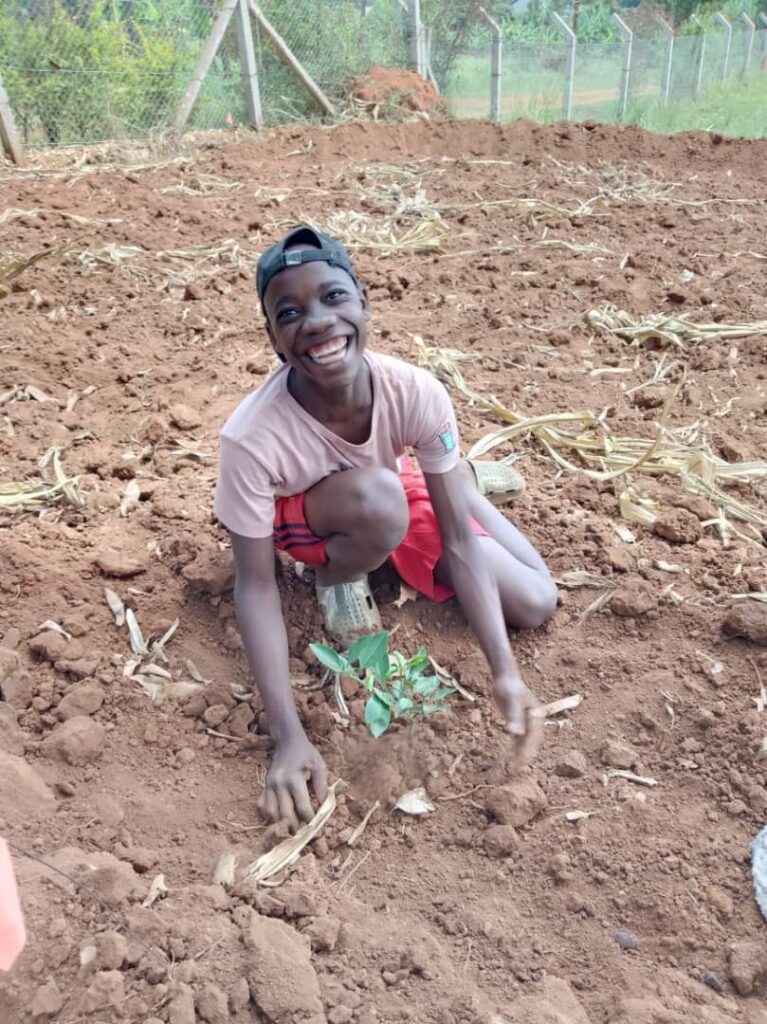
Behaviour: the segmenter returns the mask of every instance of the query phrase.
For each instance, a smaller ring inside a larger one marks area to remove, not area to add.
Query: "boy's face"
[[[354,381],[359,371],[366,342],[370,311],[367,297],[345,270],[317,261],[283,270],[269,282],[263,301],[269,335],[276,352],[301,374],[323,387],[338,387]]]

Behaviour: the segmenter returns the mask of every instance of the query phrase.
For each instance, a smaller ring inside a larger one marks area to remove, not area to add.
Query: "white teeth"
[[[344,337],[336,340],[335,339],[316,347],[313,351],[307,352],[307,354],[312,361],[319,365],[328,365],[342,359],[345,355],[348,342]]]

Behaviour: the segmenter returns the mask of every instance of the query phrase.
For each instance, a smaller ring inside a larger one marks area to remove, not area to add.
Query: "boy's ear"
[[[364,313],[365,319],[369,321],[371,317],[371,308],[367,285],[360,283],[358,287],[359,288],[360,298]]]

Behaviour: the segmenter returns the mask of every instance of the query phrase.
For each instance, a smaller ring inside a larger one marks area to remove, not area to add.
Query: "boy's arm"
[[[424,474],[441,535],[443,555],[457,597],[486,657],[492,674],[494,695],[507,724],[509,731],[521,737],[519,759],[528,762],[535,754],[543,737],[543,720],[540,716],[540,703],[523,682],[509,641],[497,584],[476,536],[470,526],[468,504],[459,467],[442,474]]]
[[[273,820],[284,818],[295,828],[299,818],[307,822],[314,815],[306,781],[311,778],[315,796],[322,802],[327,794],[326,768],[323,759],[307,738],[296,709],[289,672],[289,649],[279,593],[275,579],[273,541],[271,537],[254,539],[231,533],[236,572],[234,596],[238,621],[252,675],[263,701],[275,750],[259,805],[266,816]]]

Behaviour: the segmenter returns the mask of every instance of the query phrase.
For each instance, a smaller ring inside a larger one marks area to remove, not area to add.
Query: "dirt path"
[[[548,627],[514,641],[525,675],[546,702],[580,692],[582,706],[547,727],[547,743],[532,773],[510,785],[511,743],[495,716],[481,657],[454,605],[396,604],[397,583],[378,581],[385,622],[405,652],[422,644],[479,697],[415,732],[368,741],[354,695],[349,724],[328,691],[297,691],[310,736],[353,789],[286,885],[273,889],[211,886],[218,856],[233,850],[241,868],[282,834],[258,821],[254,805],[270,747],[259,702],[234,698],[248,677],[233,618],[231,552],[211,516],[217,430],[236,402],[274,367],[254,306],[251,261],[287,222],[349,208],[381,212],[380,184],[394,181],[450,208],[442,251],[382,258],[360,252],[357,267],[370,289],[380,350],[413,358],[413,335],[472,356],[461,368],[471,387],[529,415],[588,408],[605,414],[613,434],[650,438],[684,363],[687,383],[668,411],[667,429],[697,426],[701,443],[730,460],[764,460],[767,450],[764,339],[721,340],[665,352],[591,332],[580,320],[585,310],[610,303],[638,315],[664,311],[707,322],[765,320],[763,206],[738,203],[765,194],[766,145],[692,134],[665,139],[637,130],[518,123],[502,128],[468,122],[285,129],[267,141],[202,149],[194,160],[127,172],[85,164],[66,173],[0,174],[0,209],[3,252],[25,254],[66,244],[67,251],[28,270],[0,302],[0,461],[3,482],[37,477],[42,453],[60,446],[65,472],[79,475],[86,505],[18,515],[0,509],[0,833],[98,889],[115,913],[32,859],[16,858],[31,940],[0,988],[1,1024],[249,1024],[400,1024],[767,1024],[760,980],[767,970],[764,924],[752,899],[747,851],[767,812],[758,673],[767,681],[766,649],[722,634],[735,595],[764,590],[764,547],[734,537],[726,548],[712,525],[718,511],[668,478],[636,480],[659,502],[667,539],[633,524],[634,544],[619,537],[621,479],[598,482],[560,471],[528,436],[515,441],[529,489],[513,514],[559,574],[585,569],[617,592],[604,608],[582,617],[604,589],[562,589],[561,606]],[[174,681],[211,680],[185,700],[153,703],[132,673],[127,630],[115,624],[104,597],[105,584],[131,605],[146,638],[180,619],[166,652]],[[612,201],[572,216],[507,202],[530,197],[571,211],[606,183],[604,162],[677,185],[665,202]],[[306,644],[322,635],[310,585],[285,564],[281,577],[296,681],[318,677]],[[438,810],[421,821],[390,812],[391,797],[423,783]],[[454,393],[465,447],[498,426]],[[741,483],[727,492],[765,513],[764,486]],[[354,849],[345,842],[377,797],[384,802]],[[652,789],[604,773],[630,769],[658,781]],[[147,909],[141,904],[159,873],[169,894]],[[765,606],[749,599],[739,607],[764,622]],[[53,619],[71,639],[41,626]]]

